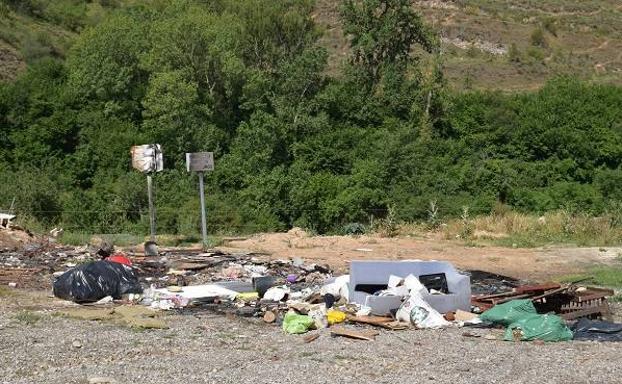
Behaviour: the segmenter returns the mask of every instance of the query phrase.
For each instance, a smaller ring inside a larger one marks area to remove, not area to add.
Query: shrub
[[[530,42],[532,46],[542,48],[546,48],[548,44],[542,28],[538,27],[539,28],[534,29],[531,34],[530,37]]]

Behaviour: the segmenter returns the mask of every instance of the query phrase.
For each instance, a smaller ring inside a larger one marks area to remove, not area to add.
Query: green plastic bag
[[[501,304],[495,306],[481,314],[480,319],[485,322],[507,326],[520,320],[532,315],[537,314],[537,312],[531,300],[527,299],[522,300],[514,300]]]
[[[565,341],[573,339],[573,333],[565,324],[564,320],[560,317],[556,315],[547,315],[532,314],[527,315],[508,326],[504,335],[504,340],[511,341],[516,340],[529,341],[533,340],[554,341]]]
[[[305,333],[314,325],[314,321],[311,317],[304,315],[300,315],[290,312],[285,315],[283,322],[283,330],[288,333],[293,334],[298,334]]]

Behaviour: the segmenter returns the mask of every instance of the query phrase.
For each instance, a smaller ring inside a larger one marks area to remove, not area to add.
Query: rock
[[[81,348],[82,347],[82,343],[78,340],[74,340],[72,343],[72,348],[77,349]]]

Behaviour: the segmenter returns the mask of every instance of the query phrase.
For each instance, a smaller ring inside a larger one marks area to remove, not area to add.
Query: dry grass
[[[581,246],[609,246],[622,244],[622,228],[614,225],[615,221],[613,217],[608,216],[594,217],[582,214],[571,214],[565,211],[551,212],[540,216],[510,211],[500,214],[494,214],[469,218],[452,219],[442,224],[437,231],[429,232],[425,224],[405,224],[400,227],[400,234],[404,235],[423,234],[436,234],[445,239],[456,239],[465,241],[472,245],[496,245],[518,247],[530,247],[554,244],[569,244]]]
[[[415,6],[429,24],[440,31],[444,39],[443,52],[445,75],[450,86],[455,89],[500,89],[507,92],[536,89],[553,76],[560,74],[571,74],[580,78],[597,82],[622,84],[622,11],[615,0],[552,0],[545,2],[538,2],[522,0],[471,0],[449,1],[424,0],[415,2]],[[334,0],[317,0],[315,19],[324,27],[326,33],[321,43],[329,52],[329,72],[336,73],[348,50],[347,40],[342,31],[338,13],[338,2]],[[543,37],[547,43],[545,48],[534,50],[530,37],[534,30],[543,30]],[[491,54],[491,49],[509,49],[513,44],[515,56],[514,61],[506,54]]]

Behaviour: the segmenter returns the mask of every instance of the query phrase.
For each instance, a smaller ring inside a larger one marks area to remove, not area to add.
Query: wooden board
[[[387,329],[394,330],[403,330],[408,328],[408,324],[395,321],[390,317],[376,316],[356,316],[348,315],[347,320],[351,322],[358,323],[367,324],[380,327]]]
[[[379,333],[378,331],[370,330],[353,330],[340,327],[336,327],[331,329],[331,335],[336,336],[340,336],[345,337],[362,340],[373,341]]]

